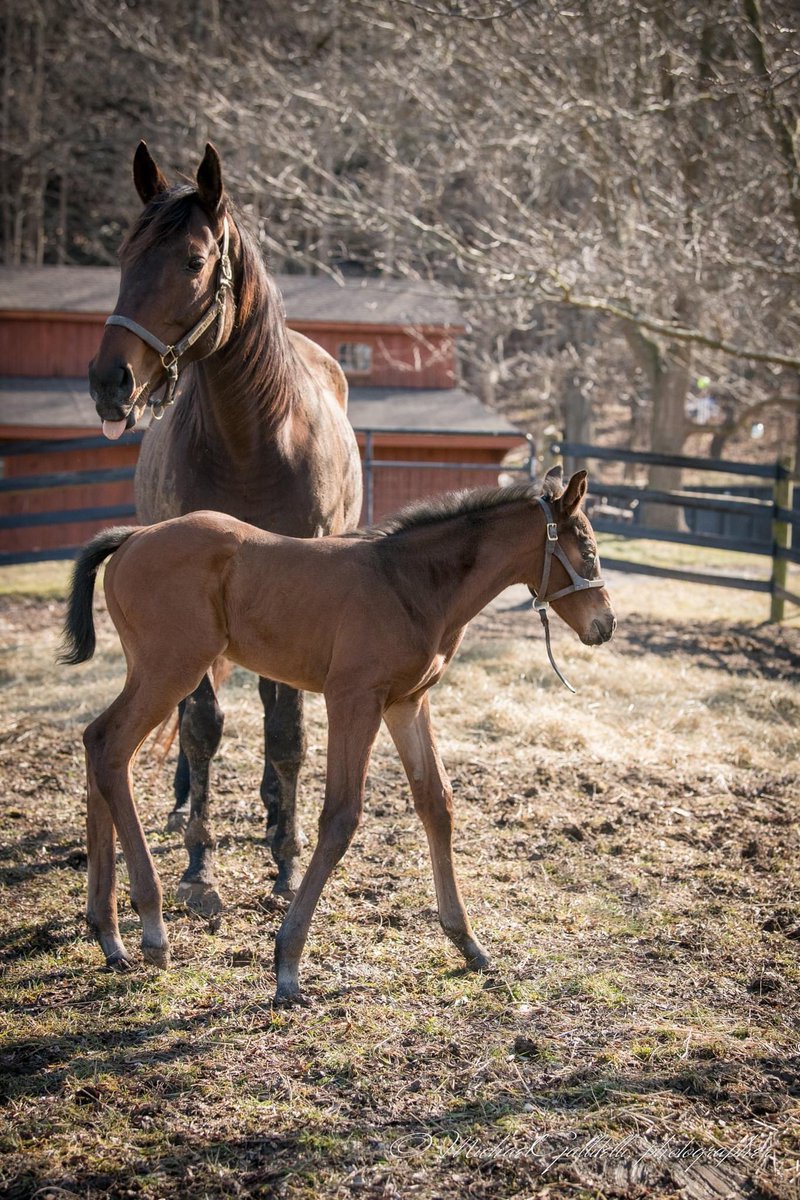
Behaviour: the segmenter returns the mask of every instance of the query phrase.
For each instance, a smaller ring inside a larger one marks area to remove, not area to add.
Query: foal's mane
[[[278,424],[285,417],[296,393],[298,368],[288,337],[282,298],[277,287],[268,274],[262,255],[252,235],[237,222],[236,227],[240,242],[240,261],[234,265],[236,304],[235,326],[230,339],[220,351],[217,360],[220,388],[233,397],[247,400],[269,424]],[[146,254],[187,231],[195,206],[200,204],[197,191],[189,185],[179,185],[159,194],[148,203],[120,248],[119,257],[123,267],[131,268]],[[228,220],[234,220],[228,201]]]
[[[523,501],[530,502],[536,500],[540,495],[555,501],[563,489],[554,479],[546,479],[542,492],[536,486],[528,483],[496,488],[473,489],[448,493],[431,497],[410,505],[379,523],[364,530],[364,535],[373,538],[389,537],[413,530],[434,525],[460,516],[477,515]]]

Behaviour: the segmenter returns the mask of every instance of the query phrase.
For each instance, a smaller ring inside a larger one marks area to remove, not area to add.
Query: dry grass
[[[328,1196],[630,1198],[635,1197],[800,1196],[798,1005],[800,914],[796,825],[800,633],[763,626],[765,597],[617,577],[620,638],[607,649],[587,651],[566,631],[556,630],[555,655],[581,692],[569,697],[548,668],[537,619],[510,594],[475,623],[456,665],[432,698],[442,748],[456,788],[458,864],[471,917],[497,966],[487,975],[467,975],[437,927],[426,846],[388,739],[380,738],[372,765],[365,822],[319,906],[303,968],[316,1004],[308,1011],[272,1012],[271,944],[281,913],[269,895],[272,874],[258,804],[260,720],[253,681],[236,671],[226,691],[227,730],[215,777],[219,873],[228,909],[217,933],[167,900],[175,963],[167,974],[107,975],[81,928],[84,884],[81,728],[119,688],[121,660],[112,630],[102,618],[98,656],[83,669],[52,666],[60,616],[58,583],[21,588],[1,581],[3,719],[0,734],[3,1017],[0,1188],[9,1197],[119,1197]],[[172,886],[182,870],[182,850],[163,830],[169,773],[144,756],[136,774],[140,808],[163,879]],[[320,700],[311,697],[302,820],[313,831],[324,769],[324,715]],[[135,947],[136,918],[123,905],[123,931]]]

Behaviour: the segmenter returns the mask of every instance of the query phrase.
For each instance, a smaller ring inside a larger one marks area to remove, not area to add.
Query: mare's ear
[[[133,162],[133,178],[136,189],[142,201],[146,205],[157,195],[167,190],[169,185],[167,180],[156,163],[147,146],[146,142],[142,140],[138,145],[135,152]]]
[[[207,142],[204,156],[197,172],[197,187],[199,199],[207,214],[214,219],[221,217],[225,203],[225,197],[220,156],[213,144]]]
[[[559,463],[549,469],[544,477],[546,481],[551,480],[561,486],[563,475],[562,465]]]
[[[570,479],[560,500],[562,513],[566,516],[571,516],[576,512],[586,495],[588,474],[586,470],[582,470],[575,473]]]

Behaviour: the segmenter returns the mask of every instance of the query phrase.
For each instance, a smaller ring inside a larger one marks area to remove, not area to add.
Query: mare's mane
[[[260,417],[271,424],[279,424],[286,416],[298,387],[298,365],[288,338],[283,302],[278,288],[269,276],[262,255],[254,238],[237,222],[235,227],[241,241],[240,260],[235,266],[236,316],[233,334],[217,356],[219,387],[233,397],[242,397],[258,410]],[[197,191],[189,185],[179,185],[159,194],[145,206],[138,220],[121,245],[119,256],[122,267],[131,270],[147,254],[187,231],[195,206],[201,206]],[[228,200],[228,220],[234,220]]]

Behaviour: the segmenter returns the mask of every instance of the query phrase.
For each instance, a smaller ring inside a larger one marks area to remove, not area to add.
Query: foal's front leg
[[[452,854],[453,813],[452,808],[452,789],[437,748],[431,724],[428,698],[425,694],[422,699],[395,705],[386,710],[384,719],[398,751],[409,781],[416,810],[422,821],[429,842],[440,920],[443,930],[463,955],[469,967],[481,970],[489,965],[488,955],[475,937],[465,909],[455,875]]]
[[[380,725],[382,705],[376,697],[367,693],[360,698],[360,705],[349,701],[339,703],[334,695],[326,695],[329,724],[327,774],[325,799],[319,821],[319,837],[309,865],[276,937],[275,956],[277,983],[275,1004],[303,1003],[298,978],[299,963],[315,908],[327,880],[351,842],[361,816],[367,768],[372,747]]]

